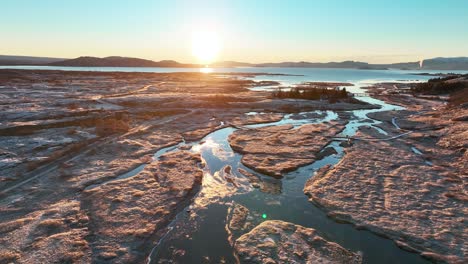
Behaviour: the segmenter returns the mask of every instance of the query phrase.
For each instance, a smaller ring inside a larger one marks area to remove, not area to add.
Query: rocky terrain
[[[238,238],[235,243],[235,249],[242,263],[270,263],[268,264],[280,263],[361,263],[361,255],[347,250],[335,243],[327,241],[318,235],[316,230],[304,227],[290,223],[276,220],[271,220],[263,222],[252,230]]]
[[[203,173],[198,167],[201,162],[199,155],[184,151],[179,151],[161,156],[158,162],[146,166],[144,170],[133,177],[113,181],[91,188],[83,193],[82,202],[82,208],[88,213],[89,221],[88,227],[93,235],[89,239],[93,247],[93,259],[98,261],[118,258],[120,262],[139,262],[147,256],[141,252],[146,252],[152,248],[152,241],[156,240],[162,236],[164,229],[177,212],[187,206],[191,199],[197,192],[201,184]]]
[[[316,158],[319,152],[330,142],[332,137],[342,130],[344,126],[336,121],[331,123],[313,124],[307,124],[294,129],[292,125],[274,126],[262,128],[238,130],[229,137],[229,141],[231,146],[234,150],[243,154],[242,163],[246,166],[264,174],[280,177],[283,173],[294,170],[301,166],[312,163]]]
[[[306,110],[375,108],[375,106],[340,102],[331,105],[324,102],[300,100],[272,100],[267,92],[252,91],[248,88],[263,84],[248,79],[252,74],[225,75],[190,73],[144,73],[78,72],[15,70],[0,70],[0,169],[0,263],[29,263],[33,262],[82,263],[96,262],[105,263],[144,263],[152,248],[167,231],[169,224],[182,209],[191,203],[201,184],[202,178],[200,153],[191,149],[191,142],[199,140],[209,133],[225,127],[281,121],[285,113],[294,113]],[[264,192],[276,192],[268,182],[257,181]],[[315,133],[313,127],[303,127],[299,131]],[[230,171],[226,168],[224,181],[230,181]],[[339,124],[328,124],[329,129],[339,129]],[[172,146],[175,150],[164,155],[165,149]]]
[[[345,155],[337,165],[323,167],[306,184],[304,192],[312,202],[338,222],[346,222],[394,240],[398,246],[437,262],[450,263],[466,263],[467,153],[467,110],[465,104],[447,97],[410,96],[407,84],[387,83],[374,86],[368,90],[381,100],[407,107],[402,111],[372,112],[366,121],[346,110],[375,109],[376,105],[339,101],[332,104],[327,101],[275,99],[267,91],[254,91],[253,87],[277,84],[251,80],[256,74],[142,73],[33,71],[25,70],[0,70],[0,234],[0,263],[52,262],[57,263],[143,263],[149,259],[155,246],[175,227],[173,241],[180,237],[190,242],[200,234],[187,234],[186,230],[202,226],[213,205],[218,206],[226,225],[215,230],[227,233],[227,246],[240,262],[291,263],[317,262],[332,263],[360,263],[365,257],[331,241],[321,231],[287,222],[266,220],[266,216],[230,199],[237,195],[253,192],[273,204],[283,191],[284,180],[295,180],[287,173],[337,153],[335,148],[328,146],[346,126],[378,120],[360,128],[349,142],[332,144],[345,147]],[[168,247],[169,253],[157,261],[163,263],[190,253],[181,248]],[[172,226],[181,215],[190,221]],[[336,85],[332,83],[313,83],[321,86]],[[219,132],[222,140],[213,135]]]
[[[395,112],[383,112],[369,116],[384,121],[379,126],[391,134],[383,135],[372,130],[361,129],[341,162],[332,168],[326,167],[319,171],[309,180],[304,189],[311,201],[328,212],[329,216],[337,220],[352,223],[359,229],[367,229],[394,240],[400,247],[420,254],[437,262],[450,263],[466,263],[468,251],[466,245],[467,237],[467,170],[468,158],[466,150],[468,141],[468,125],[466,119],[468,112],[464,105],[448,108],[440,101],[428,100],[407,95],[401,96],[382,96],[378,98],[406,106],[408,110]]]

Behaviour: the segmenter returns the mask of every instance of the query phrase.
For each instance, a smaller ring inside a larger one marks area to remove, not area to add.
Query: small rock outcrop
[[[315,229],[305,227],[286,222],[275,220],[270,220],[262,223],[246,234],[237,239],[235,245],[235,250],[239,257],[242,263],[335,263],[357,264],[362,262],[362,255],[352,252],[342,247],[336,243],[327,241],[318,235]]]
[[[333,123],[311,124],[306,124],[294,129],[292,125],[274,126],[255,129],[242,130],[238,130],[229,136],[229,142],[232,148],[236,151],[244,154],[241,161],[246,166],[258,172],[268,175],[280,178],[282,174],[291,171],[315,161],[319,152],[330,142],[331,138],[341,131],[344,127],[342,123],[332,122]]]

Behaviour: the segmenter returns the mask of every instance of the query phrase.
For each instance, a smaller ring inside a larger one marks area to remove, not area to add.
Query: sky
[[[468,1],[462,0],[305,0],[172,0],[165,1],[148,0],[0,0],[0,54],[72,58],[85,55],[101,57],[117,55],[158,60],[171,59],[188,63],[197,63],[198,58],[193,53],[193,37],[196,32],[210,32],[216,35],[218,46],[216,60],[221,61],[229,60],[249,62],[311,61],[318,62],[353,60],[380,63],[415,61],[425,58],[440,57],[468,56]]]

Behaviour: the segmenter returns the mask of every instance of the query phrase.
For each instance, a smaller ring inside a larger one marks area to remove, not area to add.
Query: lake
[[[428,70],[413,71],[397,70],[370,70],[352,69],[330,68],[289,68],[257,67],[239,67],[237,68],[209,68],[216,73],[226,73],[230,72],[239,73],[264,73],[277,74],[300,75],[302,76],[258,76],[253,79],[264,80],[275,80],[280,82],[285,85],[289,85],[307,81],[328,81],[358,83],[372,83],[386,81],[424,81],[435,77],[431,76],[418,75],[415,73],[447,73],[451,72],[458,73],[468,73],[468,71],[450,71]],[[157,73],[178,72],[200,72],[200,68],[164,68],[142,67],[73,67],[51,66],[0,66],[0,69],[17,69],[40,70],[86,71],[115,72],[153,72]]]

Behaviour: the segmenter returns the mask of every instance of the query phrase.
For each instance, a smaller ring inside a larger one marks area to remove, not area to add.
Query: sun
[[[218,54],[220,49],[220,45],[219,40],[215,32],[205,31],[203,32],[197,32],[193,34],[192,45],[192,50],[193,54],[197,59],[199,63],[207,65],[214,62]]]

